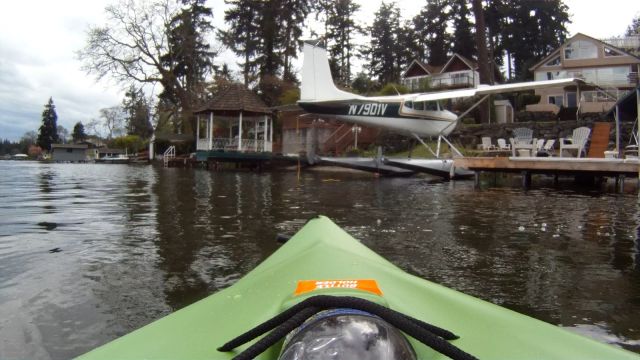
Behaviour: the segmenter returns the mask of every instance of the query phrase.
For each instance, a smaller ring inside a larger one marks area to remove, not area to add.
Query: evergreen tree
[[[136,135],[143,139],[149,138],[153,133],[153,127],[149,119],[150,117],[150,113],[149,106],[142,90],[131,86],[125,94],[125,98],[123,99],[122,108],[124,110],[126,127],[128,135]]]
[[[632,21],[632,22],[627,28],[625,36],[626,35],[627,36],[640,35],[640,15],[637,15]]]
[[[366,52],[369,56],[369,68],[371,75],[377,78],[379,83],[384,84],[394,82],[398,82],[400,75],[400,64],[398,51],[399,49],[398,45],[400,26],[399,10],[395,3],[385,4],[384,0],[375,15],[375,17],[372,25],[369,29],[371,38],[371,46]]]
[[[475,37],[478,54],[478,65],[480,78],[480,82],[484,84],[492,84],[492,80],[490,76],[489,65],[486,36],[485,29],[486,30],[482,0],[472,0],[472,7],[475,19],[476,35]],[[489,116],[489,102],[485,100],[485,104],[478,107],[480,118],[480,122],[483,123],[488,122]]]
[[[196,121],[191,111],[204,99],[199,98],[204,94],[205,84],[205,76],[213,71],[212,61],[216,54],[211,50],[209,45],[205,39],[205,35],[213,29],[210,20],[213,16],[211,8],[205,7],[205,0],[182,0],[183,8],[172,18],[167,30],[168,52],[160,58],[164,66],[170,70],[172,75],[176,80],[166,84],[160,97],[166,100],[165,104],[174,104],[174,113],[178,113],[181,132],[191,133]],[[178,88],[183,90],[181,93]]]
[[[55,110],[55,106],[53,102],[52,98],[50,98],[42,114],[42,125],[40,126],[37,141],[37,145],[41,147],[43,150],[48,151],[51,149],[51,145],[60,141],[57,131],[57,114]]]
[[[448,54],[450,50],[451,37],[447,30],[448,23],[450,19],[450,11],[448,1],[444,0],[433,0],[428,2],[418,15],[414,17],[414,27],[420,42],[419,44],[422,49],[419,55],[421,61],[427,60],[429,64],[436,65],[444,65],[448,59]],[[428,48],[428,53],[425,52]]]
[[[505,52],[508,59],[507,64],[507,78],[511,80],[512,76],[511,62],[510,59],[511,54],[505,50],[505,43],[509,42],[510,35],[507,31],[512,20],[509,16],[511,5],[510,0],[489,0],[487,7],[483,9],[486,28],[487,39],[489,46],[489,51],[490,62],[499,66],[504,65]],[[490,70],[494,70],[493,66]]]
[[[290,82],[296,82],[296,77],[292,68],[292,59],[297,58],[297,54],[299,47],[298,41],[302,35],[304,23],[313,6],[314,0],[280,0],[281,6],[279,14],[280,34],[283,63],[283,80]]]
[[[81,122],[77,122],[74,127],[71,135],[74,142],[80,142],[85,140],[87,136],[85,132],[84,126]]]
[[[419,52],[418,47],[417,36],[411,21],[407,19],[397,30],[397,38],[396,42],[397,52],[397,59],[400,69],[406,69],[409,65],[416,57]]]
[[[244,85],[247,86],[256,79],[254,74],[257,67],[256,58],[259,50],[261,34],[260,33],[260,13],[262,2],[250,0],[225,0],[226,5],[232,5],[226,10],[224,19],[229,25],[229,29],[225,31],[218,31],[218,37],[223,44],[231,49],[235,54],[244,60],[240,64],[243,70],[244,80]]]
[[[259,11],[260,43],[258,49],[258,56],[257,60],[260,79],[261,83],[264,78],[276,76],[282,64],[280,55],[278,52],[281,40],[280,23],[281,0],[267,0],[258,2],[262,5]]]
[[[476,48],[474,38],[472,31],[472,25],[469,18],[470,12],[467,6],[467,0],[451,0],[451,12],[453,20],[453,25],[454,29],[453,36],[453,44],[452,51],[456,53],[471,59],[476,55]]]
[[[327,48],[330,58],[330,65],[335,81],[342,84],[349,84],[351,77],[351,59],[355,52],[354,36],[358,33],[362,33],[363,29],[355,22],[355,16],[361,6],[353,0],[337,0],[329,4],[327,18],[325,26],[327,31],[325,35],[327,42]]]
[[[567,31],[565,25],[570,22],[567,7],[562,0],[549,0],[545,1],[532,1],[510,2],[507,14],[507,24],[503,31],[505,38],[504,45],[513,62],[516,79],[522,81],[530,79],[529,68],[562,44],[567,39]]]

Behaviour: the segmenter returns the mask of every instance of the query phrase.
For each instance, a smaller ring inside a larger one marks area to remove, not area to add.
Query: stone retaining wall
[[[498,138],[503,138],[508,140],[512,135],[512,129],[523,127],[532,129],[534,138],[557,139],[563,137],[570,136],[575,128],[582,126],[592,127],[594,121],[612,122],[610,137],[610,148],[615,147],[615,123],[601,114],[583,114],[579,121],[572,120],[566,121],[524,121],[505,124],[459,124],[449,137],[454,143],[462,144],[465,148],[475,149],[481,142],[481,138],[486,136],[491,137],[494,144]],[[633,122],[622,122],[620,128],[621,147],[628,146],[633,126]]]

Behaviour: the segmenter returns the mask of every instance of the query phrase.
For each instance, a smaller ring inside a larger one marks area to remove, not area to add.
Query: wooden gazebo
[[[262,100],[253,92],[242,85],[234,83],[229,85],[205,105],[196,111],[197,121],[197,150],[200,156],[200,152],[228,152],[232,151],[246,153],[268,153],[272,152],[273,130],[273,123],[270,110]]]

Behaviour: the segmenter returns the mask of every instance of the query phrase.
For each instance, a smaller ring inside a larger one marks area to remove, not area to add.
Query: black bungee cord
[[[377,316],[434,350],[454,360],[476,360],[478,359],[446,341],[458,339],[456,335],[451,332],[367,300],[355,297],[349,297],[318,295],[307,299],[295,305],[274,317],[231,340],[220,347],[218,351],[227,352],[256,338],[272,330],[273,331],[233,358],[235,360],[248,360],[254,358],[282,339],[289,333],[301,325],[312,316],[323,310],[339,308],[349,308],[367,312]]]

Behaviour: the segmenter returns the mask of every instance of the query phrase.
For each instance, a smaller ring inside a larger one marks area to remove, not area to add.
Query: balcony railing
[[[403,84],[413,91],[425,87],[433,89],[451,88],[470,87],[474,87],[477,78],[468,73],[447,73],[447,74],[428,76],[423,76],[405,79],[403,80]]]
[[[602,39],[602,41],[616,47],[623,49],[636,49],[640,48],[640,35],[634,35],[632,36],[614,38]]]
[[[620,98],[627,94],[629,91],[627,90],[609,89],[606,91],[599,90],[591,91],[585,91],[581,92],[581,101],[587,102],[598,103],[616,102]]]

